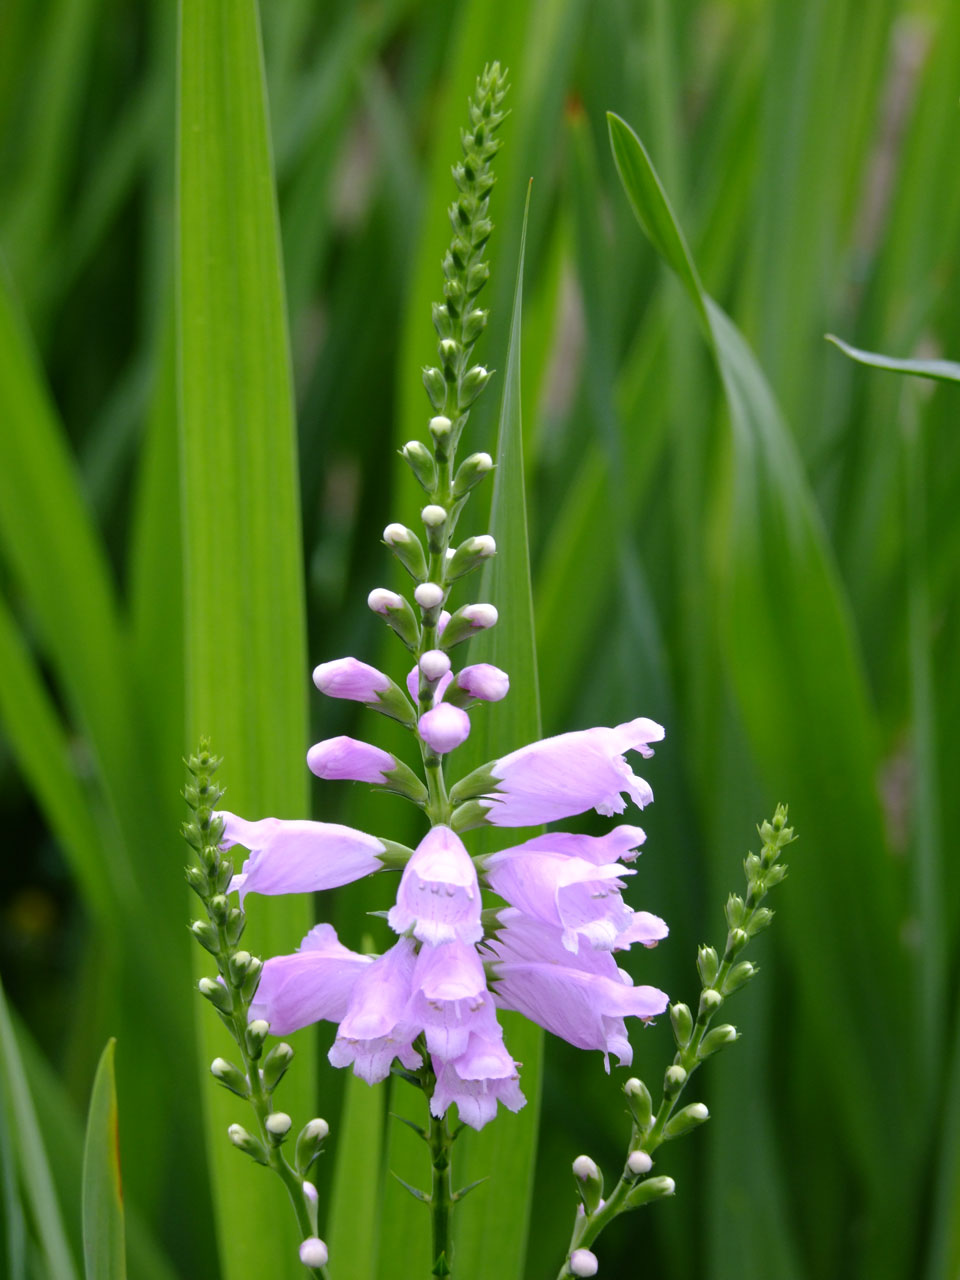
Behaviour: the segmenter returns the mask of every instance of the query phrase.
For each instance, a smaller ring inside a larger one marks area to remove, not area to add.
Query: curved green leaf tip
[[[101,1056],[92,1090],[84,1149],[82,1203],[84,1263],[87,1280],[126,1280],[125,1228],[119,1149],[118,1116],[114,1070],[115,1040],[110,1038]]]
[[[939,359],[903,359],[870,352],[854,347],[832,334],[827,334],[825,339],[837,347],[852,360],[865,365],[883,370],[948,382],[960,382],[960,363]]]

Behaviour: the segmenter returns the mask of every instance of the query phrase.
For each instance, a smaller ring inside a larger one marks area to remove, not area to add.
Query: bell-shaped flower
[[[256,993],[249,1007],[249,1020],[265,1019],[274,1035],[285,1035],[320,1020],[340,1021],[345,1015],[350,997],[357,981],[373,964],[373,958],[356,953],[339,943],[333,926],[321,923],[309,931],[296,953],[269,958],[264,964]]]
[[[480,918],[482,905],[476,869],[461,840],[451,829],[445,826],[434,826],[425,836],[404,869],[395,904],[388,914],[388,923],[398,933],[403,934],[410,930],[419,941],[435,945],[458,940],[467,944],[478,942],[483,932]]]
[[[247,893],[275,894],[315,892],[339,887],[379,870],[382,865],[380,855],[386,852],[387,842],[343,825],[303,820],[283,820],[275,818],[248,821],[223,810],[218,815],[225,823],[220,847],[227,849],[238,844],[248,849],[251,855],[231,881],[229,889],[239,891],[241,906]]]
[[[508,849],[486,858],[484,865],[485,878],[491,889],[527,915],[560,929],[563,948],[576,953],[582,940],[594,948],[612,950],[617,943],[618,935],[631,924],[633,913],[619,894],[624,884],[619,876],[635,874],[616,863],[598,865],[578,857],[526,849]]]
[[[414,942],[408,938],[401,938],[390,950],[375,959],[354,984],[348,1006],[340,1022],[335,1041],[328,1054],[330,1063],[337,1068],[352,1065],[355,1074],[372,1085],[388,1076],[394,1058],[398,1057],[406,1068],[413,1070],[421,1065],[420,1055],[411,1047],[420,1029],[407,1018],[415,960]]]
[[[470,1033],[488,1022],[483,1010],[493,1008],[493,999],[488,991],[482,962],[474,946],[455,941],[433,947],[425,944],[420,949],[413,977],[413,993],[409,1016],[424,1030],[428,1052],[445,1060],[457,1058],[467,1050]]]
[[[665,737],[663,727],[644,717],[613,727],[599,727],[567,733],[526,745],[486,767],[494,789],[483,794],[482,803],[487,805],[486,821],[497,826],[519,827],[537,825],[582,813],[592,808],[606,816],[624,811],[625,803],[622,792],[628,794],[641,809],[654,798],[648,782],[633,773],[623,754],[633,749],[648,757],[653,754],[649,744]],[[467,799],[464,786],[459,788],[462,798]]]
[[[499,915],[504,930],[486,946],[489,958],[494,959],[495,996],[498,1007],[518,1012],[577,1047],[602,1051],[609,1070],[609,1054],[614,1053],[622,1065],[629,1065],[633,1056],[624,1020],[629,1015],[646,1021],[665,1011],[669,997],[653,986],[633,986],[629,975],[619,969],[610,953],[583,947],[575,956],[564,949],[559,931],[510,908]]]
[[[447,1062],[434,1055],[433,1066],[436,1077],[436,1085],[430,1104],[431,1113],[438,1117],[443,1115],[451,1104],[456,1103],[460,1121],[478,1130],[495,1117],[498,1101],[513,1113],[520,1110],[526,1101],[520,1089],[518,1068],[503,1044],[502,1034],[491,1005],[486,1005],[483,1024],[480,1029],[471,1031],[465,1052],[453,1060]]]
[[[446,754],[462,744],[469,735],[471,726],[469,716],[465,710],[445,702],[440,702],[421,716],[418,722],[418,729],[421,739],[438,754]]]

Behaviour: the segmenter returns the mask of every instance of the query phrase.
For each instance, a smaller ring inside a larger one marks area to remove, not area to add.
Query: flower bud
[[[627,1159],[627,1167],[630,1173],[635,1176],[641,1176],[649,1172],[652,1167],[652,1160],[649,1154],[642,1150],[631,1151]]]
[[[218,955],[220,948],[219,935],[216,929],[208,921],[196,920],[190,925],[190,931],[199,943],[207,950],[214,955]]]
[[[305,1239],[301,1244],[299,1250],[299,1256],[302,1263],[306,1266],[314,1268],[324,1267],[328,1260],[328,1250],[326,1244],[318,1237],[312,1236]]]
[[[258,1164],[265,1165],[269,1164],[266,1150],[261,1142],[253,1137],[240,1124],[231,1124],[227,1131],[230,1141],[239,1149],[253,1158]]]
[[[452,615],[443,633],[442,640],[444,649],[448,650],[475,634],[479,630],[487,629],[496,624],[498,617],[497,610],[492,604],[476,603],[464,606]]]
[[[254,1019],[248,1024],[245,1034],[245,1041],[248,1053],[252,1059],[258,1060],[261,1055],[264,1043],[269,1031],[269,1023],[263,1019]]]
[[[720,992],[713,988],[707,988],[701,992],[698,1016],[702,1017],[706,1015],[711,1014],[719,1008],[723,1002],[723,997]]]
[[[185,868],[184,873],[188,884],[201,898],[205,898],[210,892],[210,885],[206,871],[201,867],[191,864]]]
[[[425,367],[422,372],[423,383],[433,408],[439,413],[444,407],[446,399],[446,381],[441,370],[435,367]]]
[[[601,1203],[603,1192],[603,1177],[596,1163],[588,1155],[581,1155],[573,1161],[572,1170],[578,1183],[577,1189],[583,1204],[586,1213],[593,1213]]]
[[[446,576],[450,582],[470,572],[496,553],[496,544],[494,538],[488,534],[469,538],[458,547],[446,566]]]
[[[240,908],[232,908],[228,911],[224,926],[227,941],[230,946],[236,946],[245,930],[245,914]]]
[[[421,542],[412,531],[400,523],[391,523],[383,530],[383,540],[404,567],[416,581],[423,581],[428,575],[426,559]]]
[[[271,1049],[264,1060],[261,1069],[261,1078],[266,1089],[271,1092],[277,1085],[289,1066],[294,1055],[294,1051],[288,1043],[280,1042]]]
[[[636,1184],[627,1195],[625,1202],[627,1207],[634,1208],[675,1194],[675,1181],[665,1175],[646,1179]]]
[[[734,1042],[738,1037],[737,1028],[730,1024],[723,1024],[709,1031],[700,1043],[698,1050],[698,1057],[703,1060],[725,1046]]]
[[[731,929],[737,928],[741,926],[745,913],[745,905],[743,899],[738,895],[734,894],[730,894],[725,907],[725,913],[728,926]]]
[[[450,337],[440,339],[438,347],[445,375],[452,380],[453,371],[459,350],[459,345],[456,340]]]
[[[432,317],[435,328],[439,337],[448,338],[453,336],[454,331],[452,318],[446,305],[438,303],[432,303]]]
[[[438,477],[436,462],[432,453],[422,442],[414,440],[407,443],[401,450],[401,454],[410,467],[417,480],[427,493],[431,493],[436,489]]]
[[[664,1129],[664,1137],[669,1140],[685,1134],[705,1122],[709,1117],[709,1111],[703,1103],[693,1103],[675,1113]]]
[[[444,698],[455,705],[469,705],[473,700],[492,701],[502,700],[509,690],[509,675],[493,664],[481,663],[465,667],[457,674],[453,688],[448,690]]]
[[[679,1003],[670,1006],[670,1016],[674,1032],[674,1037],[679,1048],[685,1048],[689,1042],[693,1031],[693,1021],[691,1011],[686,1004]]]
[[[732,959],[746,944],[748,940],[748,935],[742,928],[735,928],[729,932],[725,954],[725,959]]]
[[[314,1205],[318,1203],[318,1191],[314,1184],[308,1180],[304,1180],[301,1185],[304,1196],[307,1201]]]
[[[743,961],[733,967],[728,974],[724,983],[724,993],[729,995],[753,977],[759,971],[750,961]]]
[[[572,1275],[576,1277],[591,1277],[597,1275],[599,1265],[596,1257],[589,1249],[575,1249],[570,1256],[569,1269]]]
[[[432,683],[436,683],[451,670],[451,664],[449,656],[441,650],[436,649],[425,652],[421,657],[419,663],[419,670],[425,678]]]
[[[450,418],[441,414],[432,418],[427,426],[433,440],[438,456],[442,458],[447,458],[452,440],[453,426]]]
[[[698,957],[697,961],[698,971],[702,982],[705,987],[712,987],[716,979],[719,968],[719,958],[715,949],[707,946],[701,946],[698,950]]]
[[[484,479],[494,469],[494,463],[489,453],[479,452],[468,456],[458,468],[454,479],[453,492],[455,498],[461,498]]]
[[[418,622],[408,601],[397,593],[381,588],[376,588],[368,594],[368,606],[376,613],[382,616],[409,649],[415,650],[419,643],[420,634]]]
[[[624,1083],[624,1092],[634,1120],[640,1130],[645,1130],[649,1126],[652,1116],[652,1098],[645,1084],[639,1078],[631,1077]]]
[[[462,744],[470,734],[470,718],[465,711],[446,702],[442,702],[421,716],[418,723],[418,729],[421,739],[438,754],[446,754]]]
[[[219,980],[203,977],[198,981],[198,990],[221,1012],[229,1015],[233,1010],[233,1001],[231,993],[225,985]]]
[[[471,345],[476,342],[485,327],[488,317],[488,311],[478,308],[474,308],[465,315],[463,321],[463,339],[466,344]]]
[[[295,1165],[298,1171],[302,1175],[306,1173],[321,1151],[325,1140],[329,1132],[329,1127],[326,1121],[321,1118],[315,1118],[308,1122],[301,1131],[297,1139],[295,1151]]]
[[[265,1118],[264,1125],[270,1139],[275,1145],[279,1145],[288,1135],[293,1122],[287,1113],[279,1112],[272,1112]]]
[[[250,1097],[249,1083],[246,1076],[235,1065],[218,1056],[212,1063],[210,1069],[214,1077],[228,1089],[242,1098]]]
[[[428,611],[439,607],[444,599],[444,589],[434,582],[424,582],[417,587],[414,593],[414,597],[418,605],[423,609]]]
[[[686,1082],[688,1073],[683,1067],[678,1064],[673,1064],[666,1069],[664,1083],[664,1092],[669,1095],[676,1095]]]
[[[487,370],[482,366],[472,366],[464,375],[460,384],[459,405],[461,410],[467,408],[477,399],[484,389],[492,376],[492,372]]]
[[[751,938],[767,927],[772,921],[775,913],[769,908],[759,907],[753,914],[747,927],[747,932]]]
[[[488,262],[479,262],[472,265],[467,272],[465,285],[467,296],[471,298],[480,292],[489,277],[490,271]]]

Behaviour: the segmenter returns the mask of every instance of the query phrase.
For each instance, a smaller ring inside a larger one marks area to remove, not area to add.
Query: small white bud
[[[309,1237],[301,1243],[299,1251],[300,1260],[306,1266],[316,1268],[326,1266],[328,1259],[328,1249],[324,1242],[318,1237]]]
[[[248,1030],[256,1036],[261,1037],[266,1036],[269,1031],[269,1023],[264,1019],[254,1019],[248,1025]]]
[[[305,1198],[312,1203],[316,1204],[318,1200],[318,1193],[316,1188],[312,1182],[304,1180],[302,1184],[302,1188]]]
[[[216,1077],[221,1078],[231,1073],[232,1069],[231,1064],[221,1057],[217,1057],[212,1061],[210,1069],[212,1074]]]
[[[368,607],[373,611],[379,614],[386,614],[388,610],[401,608],[404,600],[398,593],[382,588],[375,588],[369,594],[367,599]]]
[[[445,552],[445,561],[448,566],[450,562],[456,554],[456,548],[448,547]]]
[[[462,614],[475,628],[486,629],[495,625],[498,619],[498,611],[494,605],[486,603],[476,603],[465,606],[462,610]]]
[[[670,1177],[664,1177],[662,1181],[662,1194],[666,1196],[675,1194],[676,1187],[674,1179]]]
[[[329,1126],[325,1119],[321,1118],[313,1118],[305,1127],[304,1134],[310,1139],[314,1141],[322,1141],[329,1135]]]
[[[702,1103],[694,1103],[686,1108],[686,1114],[693,1120],[700,1122],[706,1121],[709,1117],[709,1112],[707,1106]]]
[[[598,1273],[599,1266],[597,1258],[591,1251],[584,1249],[577,1249],[571,1254],[569,1268],[573,1276],[580,1277],[592,1277]]]
[[[275,1137],[282,1137],[288,1133],[292,1125],[291,1117],[287,1114],[282,1112],[276,1112],[268,1115],[264,1123],[268,1133]]]
[[[421,517],[424,524],[430,527],[439,527],[447,520],[447,513],[446,509],[438,504],[429,504],[421,510]]]
[[[383,541],[392,546],[398,543],[402,543],[407,541],[411,535],[409,530],[403,525],[399,523],[391,523],[386,526],[383,532]]]
[[[437,584],[430,582],[420,584],[414,591],[414,598],[421,607],[425,609],[434,608],[442,603],[444,596],[443,589]]]
[[[623,1087],[625,1093],[629,1096],[637,1096],[641,1095],[644,1089],[643,1083],[638,1077],[630,1077],[625,1083]]]
[[[652,1160],[649,1154],[640,1150],[630,1152],[627,1162],[628,1167],[631,1173],[638,1176],[648,1173],[652,1167]]]
[[[490,535],[480,535],[471,539],[471,549],[477,554],[486,558],[491,557],[496,554],[496,543],[494,538]]]
[[[580,1180],[585,1182],[590,1179],[599,1179],[599,1170],[594,1160],[584,1154],[577,1157],[573,1162],[572,1169],[575,1176]]]
[[[438,681],[451,670],[451,664],[449,656],[441,650],[430,650],[423,654],[419,663],[420,670],[429,681]]]
[[[229,1126],[227,1131],[230,1141],[239,1147],[243,1147],[243,1145],[251,1140],[249,1133],[241,1125],[234,1123]]]
[[[681,1066],[677,1064],[673,1064],[667,1070],[665,1074],[665,1083],[668,1087],[677,1088],[681,1086],[686,1082],[687,1076],[686,1070]]]
[[[723,998],[719,992],[712,988],[708,988],[702,992],[700,1004],[702,1009],[709,1011],[717,1010],[723,1002]]]
[[[442,415],[432,417],[428,425],[430,433],[435,438],[440,438],[447,437],[450,433],[452,429],[452,424],[450,419]]]

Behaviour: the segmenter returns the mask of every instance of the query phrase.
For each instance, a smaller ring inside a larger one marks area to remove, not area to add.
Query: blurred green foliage
[[[959,358],[960,167],[956,163],[960,6],[947,0],[459,0],[455,3],[280,0],[261,13],[297,415],[302,543],[284,554],[303,557],[308,663],[349,653],[395,665],[364,599],[369,588],[400,581],[377,537],[388,520],[413,521],[417,494],[394,453],[429,417],[418,370],[434,353],[429,303],[437,296],[460,121],[475,74],[494,57],[509,66],[514,89],[493,202],[491,325],[478,356],[503,375],[527,180],[533,177],[524,289],[522,408],[543,725],[548,733],[647,714],[667,724],[667,739],[645,771],[657,794],[631,899],[669,919],[672,936],[633,970],[681,1000],[695,994],[695,944],[720,937],[721,904],[758,820],[785,799],[800,835],[776,926],[758,945],[764,972],[733,1011],[744,1036],[702,1076],[712,1122],[662,1158],[678,1197],[616,1225],[599,1245],[602,1274],[627,1278],[953,1280],[960,1268],[960,881],[948,840],[960,817],[959,760],[950,726],[960,715],[957,388],[855,367],[822,339],[830,330],[869,352]],[[130,1275],[208,1280],[221,1274],[201,1112],[212,1089],[196,1042],[178,794],[198,643],[185,652],[175,308],[177,31],[175,7],[114,0],[4,0],[0,20],[0,785],[6,835],[0,871],[0,974],[11,1006],[0,1076],[1,1258],[12,1278],[58,1279],[47,1260],[70,1250],[79,1273],[82,1121],[102,1044],[114,1034]],[[619,1093],[596,1059],[549,1040],[528,1280],[554,1274],[575,1201],[568,1164],[581,1151],[615,1166],[628,1128]],[[703,288],[743,332],[747,347],[712,309],[713,340],[640,231],[609,154],[605,112],[615,110],[644,140],[689,243]],[[313,785],[314,814],[403,838],[401,807],[357,788]],[[380,733],[351,708],[308,698],[308,670],[275,723],[310,712],[313,740],[341,732]],[[356,947],[388,889],[373,881],[322,905]],[[636,1072],[655,1081],[670,1053],[668,1026],[635,1032]],[[236,687],[249,624],[238,605],[217,636]],[[343,1080],[322,1068],[316,1105],[337,1135]],[[499,390],[473,416],[467,448],[492,448]],[[383,1117],[351,1094],[351,1131],[381,1138]],[[377,1274],[410,1275],[387,1228]],[[321,1196],[339,1206],[330,1164],[318,1172]],[[468,511],[469,533],[485,531],[479,498]],[[49,1179],[38,1173],[37,1134],[51,1159]],[[63,1220],[36,1220],[53,1196]],[[376,1182],[390,1222],[395,1191]]]

